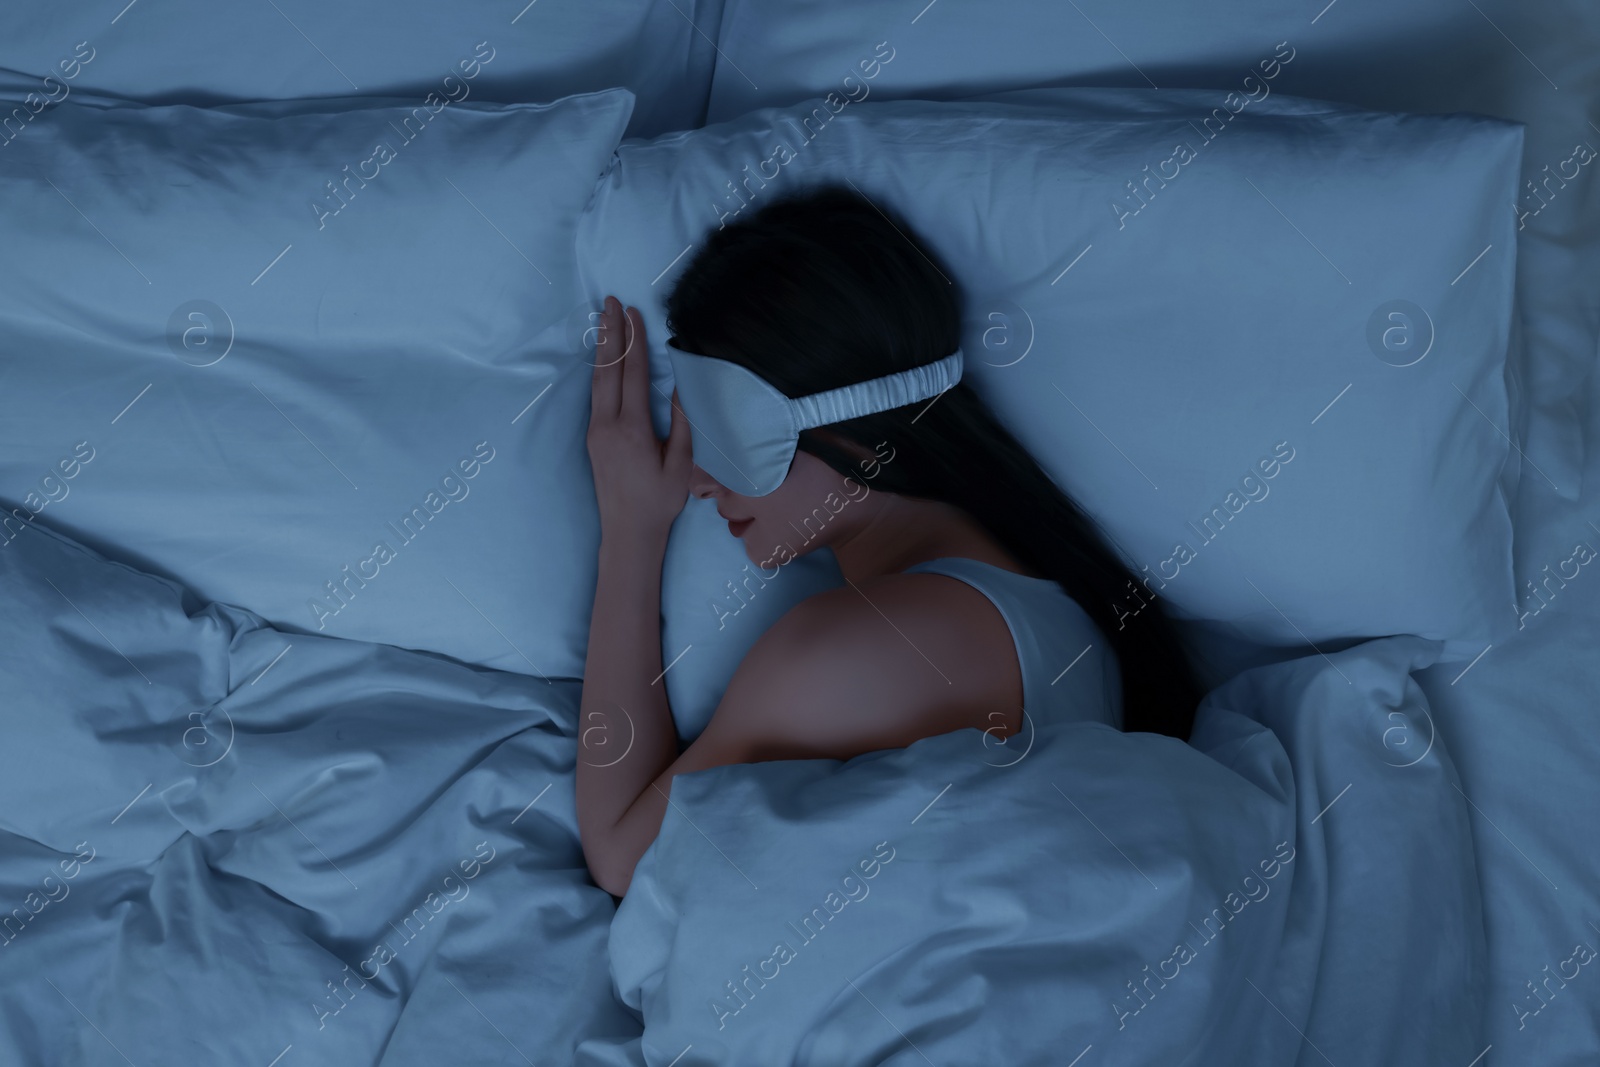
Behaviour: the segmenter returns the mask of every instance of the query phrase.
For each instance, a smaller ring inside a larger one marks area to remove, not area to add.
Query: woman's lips
[[[747,519],[743,520],[728,520],[728,527],[731,534],[736,538],[741,537],[751,524],[754,519]]]

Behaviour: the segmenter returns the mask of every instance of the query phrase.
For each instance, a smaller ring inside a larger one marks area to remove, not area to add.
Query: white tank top
[[[1035,726],[1070,721],[1099,721],[1120,729],[1122,725],[1122,698],[1119,662],[1107,638],[1083,610],[1054,580],[1030,577],[974,559],[962,557],[943,557],[911,565],[905,572],[939,573],[965,582],[986,595],[1004,617],[1016,646],[1024,693],[1024,712]]]

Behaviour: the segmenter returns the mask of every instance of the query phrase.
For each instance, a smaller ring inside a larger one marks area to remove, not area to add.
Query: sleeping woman
[[[962,381],[961,312],[956,286],[906,224],[849,189],[824,187],[782,200],[711,234],[667,298],[668,351],[676,380],[668,438],[661,442],[650,423],[648,348],[641,314],[607,297],[596,352],[588,437],[602,533],[581,707],[576,803],[583,851],[595,883],[620,898],[663,822],[674,776],[732,763],[821,758],[841,760],[971,726],[1002,739],[1032,720],[1088,719],[1187,739],[1199,690],[1161,605],[1118,618],[1134,578],[1097,529]],[[740,664],[704,732],[681,753],[664,689],[660,624],[661,571],[670,528],[690,493],[713,501],[750,559],[768,571],[792,558],[796,530],[812,530],[801,554],[827,546],[846,583],[797,603],[761,636]],[[1069,670],[1105,672],[1104,700],[1085,702],[1082,688],[1055,684]]]

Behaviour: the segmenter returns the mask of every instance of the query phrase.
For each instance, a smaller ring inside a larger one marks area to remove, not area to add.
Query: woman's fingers
[[[591,415],[593,419],[614,419],[618,414],[621,402],[623,354],[626,342],[620,302],[608,294],[602,310],[594,360]]]
[[[671,395],[671,418],[668,437],[665,444],[664,457],[668,464],[677,464],[687,471],[692,467],[692,448],[690,428],[686,416],[679,404],[677,390],[675,386]]]
[[[628,307],[625,312],[624,327],[626,342],[621,367],[621,380],[620,414],[625,419],[642,419],[648,426],[650,417],[648,403],[650,380],[649,353],[642,313],[635,307]]]

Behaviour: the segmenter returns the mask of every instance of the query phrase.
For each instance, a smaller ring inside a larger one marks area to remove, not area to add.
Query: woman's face
[[[841,539],[845,534],[857,532],[877,513],[883,495],[871,492],[861,479],[847,478],[808,452],[797,450],[789,473],[778,488],[765,496],[744,496],[727,489],[696,464],[691,478],[691,492],[700,499],[715,499],[718,513],[729,522],[730,533],[744,541],[747,558],[767,570]]]

